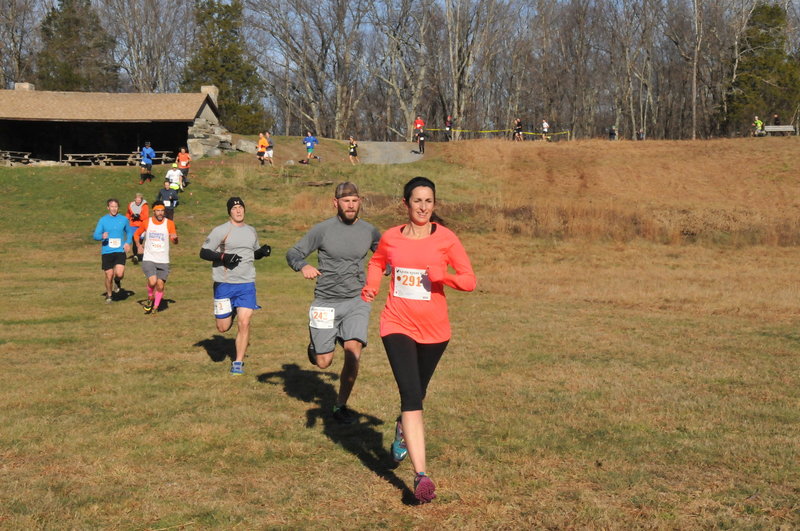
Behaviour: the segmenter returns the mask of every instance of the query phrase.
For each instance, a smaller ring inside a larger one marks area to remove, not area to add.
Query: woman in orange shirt
[[[472,291],[476,284],[476,278],[469,259],[458,237],[444,225],[434,213],[435,199],[435,184],[426,177],[414,177],[404,188],[404,204],[408,210],[409,222],[385,231],[368,266],[367,282],[362,292],[362,299],[373,302],[379,288],[382,275],[388,264],[392,272],[389,292],[386,305],[381,315],[380,332],[401,397],[401,415],[397,422],[392,452],[398,462],[409,455],[415,472],[414,495],[423,504],[435,498],[435,486],[426,473],[426,456],[422,404],[433,373],[451,337],[451,332],[444,289],[445,285],[464,291]],[[449,273],[448,266],[454,269],[456,273]]]

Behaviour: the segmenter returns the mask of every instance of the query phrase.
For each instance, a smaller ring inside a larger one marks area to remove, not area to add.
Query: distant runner
[[[126,215],[134,233],[149,217],[149,207],[142,193],[136,193],[135,200],[129,203]],[[137,255],[135,246],[132,246],[132,255],[131,259],[134,264],[138,264],[139,259]]]
[[[314,226],[286,255],[287,262],[293,270],[301,272],[305,279],[316,279],[315,296],[309,311],[309,326],[310,342],[307,349],[310,362],[322,369],[329,367],[333,360],[336,343],[342,344],[344,351],[344,362],[340,378],[340,387],[333,413],[334,419],[343,424],[350,424],[357,421],[357,416],[346,405],[358,374],[361,351],[367,344],[367,334],[371,305],[360,298],[365,279],[364,264],[367,253],[375,250],[380,239],[380,233],[374,226],[359,218],[361,200],[356,184],[345,182],[337,186],[333,203],[338,214]],[[305,259],[316,250],[318,257],[318,269],[308,263]]]
[[[150,142],[146,140],[145,147],[141,149],[140,158],[140,180],[139,185],[143,184],[145,180],[152,181],[153,177],[152,171],[153,161],[156,156],[155,152],[152,148]]]
[[[176,158],[177,163],[180,170],[183,175],[183,182],[184,186],[189,186],[190,182],[189,180],[189,176],[191,165],[192,157],[187,151],[185,147],[181,147],[179,152]]]
[[[306,136],[303,140],[307,153],[306,159],[299,161],[304,164],[309,164],[312,158],[316,158],[317,160],[321,162],[321,157],[314,155],[315,146],[319,143],[317,138],[309,131],[308,131]]]
[[[158,201],[153,204],[153,217],[146,220],[133,236],[140,254],[143,254],[142,269],[147,281],[148,300],[144,307],[144,314],[158,313],[163,298],[165,286],[170,270],[170,244],[178,244],[178,235],[173,221],[165,218],[165,207],[162,202]],[[142,237],[145,243],[139,242]]]
[[[111,303],[113,294],[119,293],[121,289],[121,281],[124,276],[126,259],[126,255],[130,252],[133,233],[128,218],[119,214],[119,202],[116,198],[107,199],[107,208],[109,213],[100,218],[93,234],[94,239],[102,242],[101,253],[101,267],[104,272],[106,296],[106,303]]]
[[[268,143],[264,133],[260,132],[257,147],[257,158],[261,166],[263,166],[265,162],[265,158],[268,145]]]
[[[355,165],[355,164],[360,162],[357,149],[359,145],[351,135],[349,138],[349,148],[348,146],[349,153],[349,157],[351,164]]]
[[[231,329],[235,316],[239,322],[235,342],[236,348],[235,359],[232,363],[230,371],[231,375],[241,375],[244,371],[244,360],[250,337],[250,322],[254,311],[261,308],[256,302],[255,270],[254,261],[271,255],[271,249],[269,245],[260,246],[255,228],[244,223],[245,205],[240,197],[230,197],[227,202],[229,221],[214,228],[206,239],[200,251],[200,258],[212,262],[212,271],[214,298],[214,314],[218,331],[224,333]]]

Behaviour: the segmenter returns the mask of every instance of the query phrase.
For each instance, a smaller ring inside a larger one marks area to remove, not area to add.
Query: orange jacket
[[[369,263],[366,287],[377,292],[387,264],[391,266],[392,273],[386,305],[381,315],[380,328],[381,337],[396,333],[407,335],[419,343],[440,343],[450,339],[451,331],[444,285],[463,291],[473,291],[476,285],[476,278],[469,259],[459,239],[452,231],[441,225],[434,224],[435,230],[429,237],[421,239],[411,239],[402,235],[403,226],[393,227],[384,233]],[[456,273],[448,273],[448,265],[454,269]]]
[[[143,203],[141,206],[141,211],[139,216],[139,220],[133,220],[134,214],[129,203],[126,215],[132,227],[139,228],[145,220],[147,220],[149,216],[149,207],[147,203],[143,201]]]

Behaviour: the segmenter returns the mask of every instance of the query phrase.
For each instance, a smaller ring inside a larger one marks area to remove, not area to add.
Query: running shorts
[[[126,252],[115,252],[113,253],[107,253],[101,255],[101,267],[103,271],[109,270],[114,268],[115,266],[120,265],[124,266],[126,263]]]
[[[367,346],[367,335],[370,313],[372,305],[362,300],[360,295],[350,299],[334,301],[319,299],[313,301],[309,310],[309,330],[311,343],[315,352],[319,354],[324,354],[334,351],[336,343],[342,344],[346,341],[353,340],[358,340],[363,346]]]
[[[273,150],[272,148],[268,148],[265,156],[268,158],[272,158],[273,156]]]
[[[256,300],[256,290],[254,282],[238,284],[214,282],[214,314],[217,319],[223,319],[232,315],[235,308],[261,309]]]
[[[168,263],[158,263],[151,261],[142,261],[141,264],[142,271],[147,278],[154,276],[163,281],[166,281],[169,275],[170,267]]]

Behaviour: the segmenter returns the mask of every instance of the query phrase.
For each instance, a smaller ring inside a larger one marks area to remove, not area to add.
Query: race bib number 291
[[[404,268],[396,267],[393,272],[394,276],[394,296],[407,299],[427,301],[431,299],[431,285],[425,270],[421,269]]]

